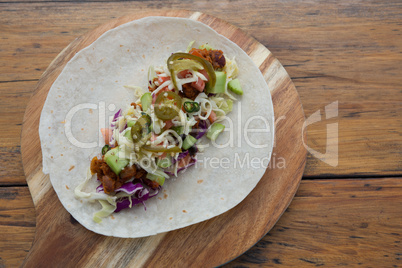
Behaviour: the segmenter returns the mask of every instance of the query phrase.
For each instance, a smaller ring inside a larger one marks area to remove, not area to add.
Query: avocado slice
[[[216,79],[215,86],[211,89],[209,89],[207,93],[211,93],[215,94],[220,93],[225,93],[226,81],[226,73],[224,72],[219,71],[215,71]]]
[[[124,135],[124,137],[126,137],[129,141],[133,142],[133,139],[131,135],[131,131],[126,131]]]
[[[165,181],[165,177],[161,176],[153,175],[155,174],[148,173],[146,176],[146,178],[152,181],[153,181],[157,182],[160,186],[164,186],[163,185]]]
[[[135,125],[136,121],[137,120],[132,120],[127,122],[127,127],[131,127]]]
[[[144,93],[141,97],[141,101],[142,109],[145,113],[151,105],[152,103],[152,97],[151,93],[147,92],[148,93]]]
[[[225,126],[219,123],[214,123],[210,128],[207,133],[207,137],[214,142],[219,135],[225,128]]]
[[[228,84],[228,89],[232,91],[234,93],[238,95],[243,95],[243,92],[239,79],[236,78],[236,79],[231,80]]]
[[[194,137],[190,135],[188,135],[184,140],[182,146],[183,150],[186,150],[193,146],[197,141],[198,140]]]
[[[110,150],[106,153],[104,158],[107,164],[112,170],[116,175],[120,175],[119,174],[123,168],[127,166],[129,162],[129,160],[122,158],[119,157],[118,152],[119,152],[118,147],[117,147]]]

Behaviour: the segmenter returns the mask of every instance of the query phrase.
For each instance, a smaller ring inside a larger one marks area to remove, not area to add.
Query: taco
[[[235,44],[200,22],[179,18],[149,17],[122,25],[105,33],[92,44],[75,55],[65,67],[51,88],[42,111],[39,130],[43,157],[43,172],[49,174],[52,185],[63,205],[75,219],[88,229],[100,234],[119,237],[143,237],[180,228],[212,218],[232,208],[244,199],[258,183],[268,165],[273,145],[273,109],[269,91],[263,77],[251,59]]]

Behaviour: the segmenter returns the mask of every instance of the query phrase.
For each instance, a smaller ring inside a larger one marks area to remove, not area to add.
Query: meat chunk
[[[156,181],[154,181],[147,179],[143,179],[144,184],[151,188],[155,190],[156,189],[160,186],[159,185]]]
[[[97,174],[98,180],[102,183],[105,193],[109,194],[113,192],[120,187],[126,182],[132,178],[140,179],[145,178],[147,173],[145,170],[138,168],[134,165],[125,167],[120,173],[118,177],[107,164],[104,159],[98,159],[97,157],[93,157],[90,167],[92,174]]]
[[[222,51],[220,50],[210,50],[210,52],[209,54],[211,58],[214,69],[222,68],[225,66],[226,62],[225,58]]]
[[[137,179],[141,179],[146,177],[147,173],[144,169],[138,168],[136,174],[133,176]]]
[[[94,157],[91,162],[90,168],[92,173],[93,174],[97,174],[98,178],[98,179],[104,177],[102,176],[106,175],[112,179],[117,180],[117,176],[111,169],[103,159],[99,159],[96,157]]]
[[[192,48],[189,53],[195,55],[200,56],[211,63],[214,69],[219,69],[224,67],[226,63],[226,60],[221,50],[214,50],[200,49]]]
[[[190,85],[192,84],[183,84],[182,87],[183,87],[183,91],[178,94],[182,97],[185,97],[190,99],[193,100],[197,97],[200,92],[195,88]]]
[[[103,161],[97,160],[99,159],[95,156],[91,161],[90,168],[92,174],[97,174],[102,172],[101,167],[101,162]]]
[[[137,172],[136,166],[134,165],[130,166],[127,166],[121,171],[119,175],[120,179],[123,183],[129,180],[135,176]]]
[[[108,194],[114,192],[117,188],[121,187],[122,183],[117,180],[112,179],[112,178],[107,175],[105,175],[101,177],[100,180],[103,186],[104,192]]]

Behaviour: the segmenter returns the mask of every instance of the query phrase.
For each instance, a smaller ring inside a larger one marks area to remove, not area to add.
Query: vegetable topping
[[[113,117],[109,128],[100,129],[107,145],[102,147],[100,158],[96,156],[92,159],[86,180],[75,188],[75,196],[89,200],[98,200],[103,208],[94,214],[94,221],[99,222],[105,217],[138,204],[142,204],[150,198],[156,196],[169,177],[177,175],[196,163],[196,155],[200,149],[200,141],[205,135],[214,142],[226,126],[220,123],[228,113],[232,111],[234,98],[227,90],[239,95],[243,94],[240,81],[237,77],[238,69],[235,60],[226,59],[222,51],[214,49],[208,45],[204,45],[199,48],[191,48],[193,43],[189,43],[188,53],[174,53],[168,58],[166,66],[156,67],[150,65],[148,73],[148,92],[143,92],[142,88],[135,86],[126,86],[135,90],[136,100],[130,104],[129,108],[124,112],[120,109]],[[96,192],[87,193],[82,190],[94,174],[101,185],[96,188]]]

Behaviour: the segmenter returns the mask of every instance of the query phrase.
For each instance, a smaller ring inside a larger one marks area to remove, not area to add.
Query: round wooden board
[[[59,54],[42,76],[28,105],[24,118],[21,141],[22,160],[27,181],[37,213],[37,223],[36,236],[31,249],[25,261],[26,267],[48,267],[93,266],[124,267],[128,266],[143,267],[153,266],[162,267],[208,267],[221,265],[241,255],[261,239],[274,225],[288,206],[296,192],[302,176],[306,161],[306,151],[303,145],[306,134],[303,129],[304,113],[296,90],[290,78],[278,60],[261,44],[234,26],[214,17],[197,12],[171,10],[144,13],[127,16],[108,22],[74,41]],[[263,74],[271,91],[276,119],[275,132],[276,139],[270,165],[258,185],[239,205],[225,213],[212,219],[181,229],[145,238],[133,239],[125,239],[102,236],[87,230],[74,220],[61,204],[51,185],[48,175],[42,173],[42,157],[38,130],[40,114],[49,90],[51,86],[67,62],[79,51],[90,44],[106,31],[124,23],[149,16],[165,16],[190,18],[206,24],[239,45],[255,62]]]

